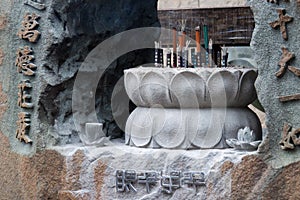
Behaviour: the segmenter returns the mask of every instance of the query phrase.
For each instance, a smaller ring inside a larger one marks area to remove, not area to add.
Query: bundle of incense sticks
[[[163,49],[161,47],[161,42],[156,42],[155,40],[155,61],[154,63],[156,67],[163,67]]]
[[[228,53],[228,48],[224,47],[226,46],[224,45],[221,52],[222,52],[222,59],[221,63],[222,67],[227,67]]]
[[[187,69],[188,65],[188,57],[189,53],[188,55],[188,49],[191,42],[191,40],[187,40],[183,51],[183,67],[186,67]]]
[[[213,42],[211,38],[209,41],[209,52],[208,50],[209,56],[209,63],[208,67],[213,67]]]
[[[168,49],[167,54],[167,67],[170,68],[171,68],[172,64],[171,66],[171,49]]]

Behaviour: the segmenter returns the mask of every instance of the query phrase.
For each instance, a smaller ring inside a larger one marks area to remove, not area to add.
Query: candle
[[[200,43],[201,43],[200,32],[200,27],[198,27],[200,26],[196,27],[196,51],[197,53],[201,52],[201,48]]]

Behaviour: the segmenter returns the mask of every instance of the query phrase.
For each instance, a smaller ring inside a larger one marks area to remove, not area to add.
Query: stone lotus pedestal
[[[227,148],[226,139],[237,138],[238,130],[247,126],[254,131],[255,140],[261,140],[262,136],[260,121],[254,112],[251,111],[247,106],[256,99],[256,92],[254,87],[254,83],[257,76],[257,70],[244,68],[149,68],[140,67],[127,70],[125,70],[125,87],[129,97],[137,107],[131,114],[127,120],[125,134],[125,140],[126,144],[139,147],[156,148],[181,149],[190,149]]]

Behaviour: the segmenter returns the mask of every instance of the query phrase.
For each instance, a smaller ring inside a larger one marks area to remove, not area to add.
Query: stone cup
[[[105,135],[102,129],[103,129],[103,124],[101,123],[86,123],[85,128],[85,133],[80,136],[81,141],[86,145],[97,145]]]

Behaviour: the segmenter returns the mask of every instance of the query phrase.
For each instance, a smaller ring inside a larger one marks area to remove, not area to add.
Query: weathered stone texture
[[[240,199],[240,200],[249,198],[258,181],[260,180],[263,174],[267,169],[267,164],[265,163],[259,158],[255,156],[247,156],[242,159],[242,162],[237,165],[233,170],[231,175],[232,179],[232,199]]]
[[[7,19],[5,15],[0,15],[0,30],[3,30],[5,27],[6,29]]]
[[[279,78],[275,75],[282,66],[284,59],[281,60],[283,52],[280,50],[287,48],[289,52],[294,52],[294,58],[288,62],[288,65],[299,68],[300,64],[299,60],[300,56],[299,47],[300,49],[299,36],[300,19],[299,8],[297,6],[295,1],[280,1],[280,8],[284,8],[286,10],[286,14],[294,18],[292,22],[289,22],[286,26],[289,35],[288,40],[284,40],[279,29],[274,29],[268,24],[278,19],[278,14],[276,10],[279,8],[277,4],[273,4],[269,2],[265,1],[248,0],[250,6],[254,14],[255,24],[255,28],[251,42],[251,46],[255,52],[255,57],[258,64],[259,75],[256,82],[256,86],[258,97],[266,112],[266,124],[268,131],[268,136],[265,140],[269,148],[266,153],[273,158],[269,160],[274,168],[279,168],[294,162],[299,161],[298,148],[295,149],[295,153],[292,153],[282,150],[279,144],[284,123],[289,123],[296,128],[300,127],[300,112],[299,101],[294,101],[283,103],[277,97],[296,94],[300,94],[300,80],[295,74],[288,70]]]
[[[25,157],[11,152],[9,143],[8,138],[1,133],[0,136],[1,145],[0,148],[0,160],[1,158],[0,173],[1,180],[0,183],[0,199],[57,199],[58,192],[61,187],[61,181],[63,173],[62,167],[64,163],[61,155],[54,151],[49,150],[38,154],[31,158]]]
[[[4,57],[4,53],[2,49],[0,49],[0,67],[3,63]]]
[[[280,173],[278,173],[268,185],[263,193],[262,197],[265,199],[270,199],[270,197],[275,197],[278,199],[285,199],[294,200],[299,199],[300,193],[300,162],[296,162],[296,163],[291,164],[282,169]]]

